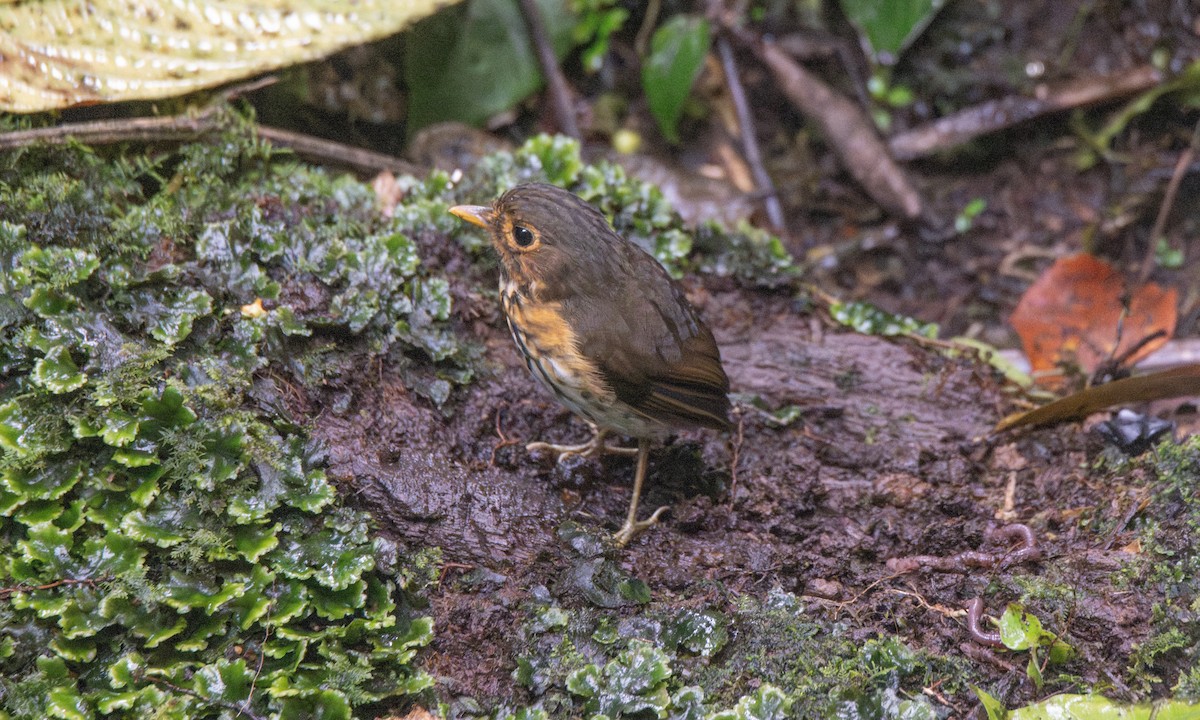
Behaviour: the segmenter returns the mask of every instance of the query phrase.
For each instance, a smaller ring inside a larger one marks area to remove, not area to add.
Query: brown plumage
[[[636,512],[650,441],[681,427],[728,428],[728,383],[715,340],[675,282],[652,256],[617,234],[595,208],[566,190],[543,184],[525,184],[508,191],[489,206],[456,206],[450,212],[487,230],[500,259],[501,301],[514,339],[532,374],[567,406],[596,427],[596,438],[582,446],[554,446],[534,442],[529,448],[587,455],[631,450],[606,446],[603,438],[611,431],[639,438],[638,468],[629,518],[617,537],[619,545],[656,520],[661,508],[646,522],[636,522]]]

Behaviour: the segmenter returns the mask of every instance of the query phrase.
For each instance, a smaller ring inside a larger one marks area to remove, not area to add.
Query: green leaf
[[[349,703],[344,694],[333,690],[322,690],[299,697],[288,697],[283,700],[279,716],[280,720],[348,720],[352,717]]]
[[[1027,664],[1026,674],[1034,684],[1034,686],[1040,691],[1045,681],[1044,680],[1038,660],[1038,654],[1035,648],[1031,650],[1029,660]]]
[[[438,122],[452,120],[479,125],[492,115],[510,108],[539,88],[544,82],[528,37],[526,24],[513,0],[471,0],[456,7],[447,9],[417,24],[407,36],[404,66],[409,95],[408,131],[410,135],[423,127]],[[537,0],[547,31],[558,57],[563,57],[569,47],[574,19],[565,0]]]
[[[1020,605],[1014,603],[1008,605],[998,622],[998,626],[1002,643],[1011,650],[1024,650],[1036,647],[1041,644],[1042,637],[1046,634],[1039,619],[1031,613],[1027,613]]]
[[[196,608],[209,615],[213,614],[223,605],[231,600],[242,596],[246,588],[246,583],[232,580],[223,582],[219,578],[201,577],[197,575],[188,575],[182,572],[174,572],[163,582],[164,603],[182,613]]]
[[[29,470],[7,469],[0,473],[0,481],[8,490],[24,499],[34,499],[57,500],[71,490],[81,480],[84,466],[80,463],[52,463],[45,466],[35,467]]]
[[[139,425],[137,418],[118,408],[111,408],[103,419],[103,428],[100,434],[106,444],[116,447],[124,447],[133,441],[137,436]]]
[[[29,458],[43,456],[67,450],[70,446],[68,426],[62,416],[51,413],[48,408],[31,396],[23,396],[0,405],[0,448],[10,451],[17,457]]]
[[[566,679],[566,689],[573,694],[587,698],[593,697],[599,692],[602,681],[602,674],[600,668],[593,664],[589,664],[571,673]]]
[[[62,314],[76,307],[77,302],[73,296],[57,290],[43,286],[36,286],[24,301],[25,306],[43,318],[52,318]]]
[[[52,717],[68,720],[90,720],[94,715],[84,699],[74,687],[58,687],[51,690],[48,695],[47,710]]]
[[[86,280],[100,265],[99,257],[83,249],[68,247],[32,247],[21,256],[15,275],[58,288],[66,287]]]
[[[168,345],[174,345],[186,338],[191,332],[193,323],[196,318],[209,314],[212,309],[212,298],[203,290],[188,289],[177,291],[166,298],[155,322],[150,325],[149,330],[152,337]]]
[[[635,578],[631,578],[619,582],[617,586],[618,593],[625,599],[640,604],[645,604],[650,602],[651,598],[651,592],[647,584],[642,580]]]
[[[933,323],[922,323],[916,319],[901,315],[893,315],[867,303],[854,301],[831,303],[830,312],[835,320],[860,333],[884,336],[907,335],[916,335],[929,338],[937,338],[938,325]]]
[[[889,0],[883,3],[876,0],[840,0],[843,11],[862,36],[868,52],[872,54],[876,63],[886,65],[894,65],[901,54],[929,24],[943,4],[945,0]]]
[[[112,460],[120,465],[129,468],[138,468],[145,467],[157,464],[159,460],[156,454],[152,451],[133,448],[122,448],[116,450],[112,456]]]
[[[1005,720],[1008,716],[1008,712],[1002,702],[980,688],[972,685],[971,688],[979,699],[987,714],[988,720]]]
[[[238,526],[233,532],[233,545],[237,552],[251,562],[256,562],[265,553],[275,548],[278,544],[278,539],[276,535],[281,526],[277,523],[272,525],[246,525]]]
[[[712,611],[702,613],[691,610],[684,610],[674,621],[667,626],[664,639],[695,655],[712,658],[728,642],[727,621]]]
[[[255,678],[255,673],[247,667],[245,661],[240,659],[235,661],[219,660],[214,665],[207,665],[199,669],[195,674],[193,682],[196,690],[202,697],[210,698],[221,703],[235,704],[248,700]]]
[[[56,345],[35,363],[32,378],[36,384],[56,394],[66,393],[82,387],[86,383],[87,377],[79,369],[72,358],[68,349],[65,345]]]
[[[680,142],[677,127],[685,102],[700,71],[711,41],[709,23],[704,18],[686,14],[674,16],[655,31],[651,44],[651,50],[643,65],[642,78],[644,90],[652,113],[663,135],[672,143]]]
[[[749,695],[743,696],[731,710],[714,714],[708,720],[781,720],[785,717],[789,704],[788,696],[777,688],[769,684],[764,684]]]
[[[1163,700],[1155,703],[1121,704],[1099,695],[1059,694],[1025,707],[1013,710],[1005,715],[992,715],[989,711],[989,720],[1044,720],[1049,717],[1058,720],[1191,720],[1200,716],[1200,703],[1178,700]]]
[[[184,399],[180,391],[176,387],[169,386],[164,389],[159,397],[149,397],[142,403],[142,412],[145,417],[156,421],[167,427],[185,427],[194,422],[197,418],[196,414],[184,404]]]

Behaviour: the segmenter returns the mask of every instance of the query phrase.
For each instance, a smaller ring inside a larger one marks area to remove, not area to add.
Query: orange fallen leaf
[[[1121,303],[1127,289],[1123,275],[1108,262],[1087,253],[1057,260],[1025,293],[1009,320],[1021,339],[1035,378],[1045,385],[1062,381],[1060,367],[1073,364],[1090,375],[1106,360],[1119,357],[1127,367],[1149,355],[1166,343],[1174,331],[1177,315],[1177,290],[1149,283],[1131,292],[1127,316]],[[1137,346],[1158,332],[1157,337]]]

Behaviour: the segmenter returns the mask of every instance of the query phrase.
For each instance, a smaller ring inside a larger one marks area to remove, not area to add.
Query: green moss
[[[646,608],[632,615],[599,607],[562,610],[545,591],[534,591],[535,600],[521,631],[526,648],[514,677],[536,697],[534,708],[555,717],[660,718],[722,720],[798,717],[935,718],[935,710],[919,691],[936,680],[949,693],[964,689],[966,664],[914,652],[893,638],[854,639],[845,629],[808,618],[794,595],[773,592],[765,602],[745,597],[732,615],[707,610]]]
[[[935,717],[933,708],[919,692],[936,678],[965,678],[965,664],[911,650],[896,639],[885,636],[866,640],[851,637],[845,628],[808,618],[794,595],[775,592],[762,602],[746,598],[731,623],[731,636],[736,638],[720,657],[724,661],[705,668],[694,677],[720,701],[730,702],[759,682],[768,682],[787,693],[790,718],[842,716],[849,707],[860,717],[893,718]]]
[[[439,405],[472,377],[476,349],[453,329],[450,283],[422,259],[419,242],[454,233],[471,253],[490,258],[484,239],[446,213],[451,204],[488,201],[517,182],[548,180],[599,204],[620,231],[654,252],[674,275],[701,267],[756,283],[790,283],[797,270],[778,240],[751,229],[730,235],[708,228],[689,235],[654,187],[628,179],[616,165],[584,166],[575,142],[539,137],[514,153],[493,156],[456,182],[437,172],[424,181],[400,177],[406,202],[385,218],[369,185],[301,164],[255,140],[243,122],[231,116],[224,134],[154,156],[71,147],[25,149],[0,157],[0,493],[0,583],[10,590],[0,605],[0,717],[82,717],[111,713],[196,718],[231,714],[346,717],[359,705],[424,689],[432,683],[411,661],[432,633],[415,594],[438,577],[436,548],[403,558],[396,546],[372,537],[367,518],[341,505],[299,418],[292,418],[277,386],[288,381],[314,387],[348,370],[348,348],[383,358],[415,390]],[[656,630],[647,645],[608,608],[649,604],[650,588],[590,555],[572,578],[582,596],[604,609],[582,613],[548,610],[530,634],[531,651],[518,675],[549,707],[630,711],[614,697],[632,692],[641,708],[698,718],[704,695],[676,683],[669,664],[708,660],[728,642],[727,619],[709,611],[645,617]],[[774,717],[780,707],[766,690],[736,706],[733,717]],[[592,696],[571,693],[567,677],[594,665],[598,680]]]
[[[0,613],[0,714],[15,717],[89,717],[105,713],[195,718],[222,715],[240,706],[256,714],[347,716],[352,706],[426,688],[431,682],[410,660],[431,635],[430,621],[411,612],[397,577],[381,571],[365,517],[340,506],[302,430],[259,404],[252,393],[259,372],[288,373],[291,351],[315,346],[315,330],[343,332],[378,352],[411,353],[461,379],[468,365],[450,330],[444,280],[425,274],[408,235],[417,228],[379,218],[372,194],[359,183],[282,161],[237,128],[212,143],[191,145],[156,161],[96,153],[83,147],[10,153],[0,169],[0,369],[7,381],[0,388],[0,573],[8,592]],[[329,303],[299,306],[288,301],[306,287],[321,288]]]
[[[1130,571],[1140,575],[1139,584],[1150,583],[1159,586],[1162,600],[1153,607],[1152,633],[1131,655],[1127,676],[1131,686],[1147,691],[1170,684],[1176,697],[1188,700],[1200,700],[1200,675],[1196,671],[1200,658],[1200,592],[1200,550],[1194,539],[1200,531],[1200,499],[1195,491],[1200,472],[1200,437],[1193,436],[1182,442],[1164,441],[1136,462],[1154,479],[1152,501],[1135,525],[1140,532],[1144,559]]]

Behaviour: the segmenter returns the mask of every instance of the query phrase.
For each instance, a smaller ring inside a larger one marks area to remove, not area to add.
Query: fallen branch
[[[771,41],[754,35],[724,19],[725,30],[734,38],[751,49],[772,73],[782,91],[796,108],[816,122],[845,169],[881,207],[891,214],[910,220],[918,219],[923,213],[922,199],[902,168],[894,161],[870,120],[858,105],[836,92],[828,85],[794,61],[790,55]]]
[[[952,149],[983,135],[1009,128],[1047,114],[1108,101],[1147,90],[1162,82],[1160,70],[1150,66],[1143,66],[1117,74],[1092,78],[1053,88],[1040,86],[1035,97],[1012,96],[979,104],[894,136],[887,142],[892,156],[899,160],[911,160]]]
[[[575,139],[581,138],[567,82],[560,68],[548,35],[540,9],[535,0],[519,0],[519,5],[529,31],[531,41],[543,75],[547,83],[547,89],[553,103],[556,118],[561,132]]]
[[[165,117],[148,117],[69,123],[57,126],[16,131],[0,134],[0,151],[12,150],[36,144],[63,145],[73,140],[91,146],[125,143],[187,142],[219,131],[227,126],[228,121],[223,112],[225,106],[215,105],[196,111]],[[371,176],[381,171],[388,170],[396,173],[423,176],[427,170],[396,157],[308,135],[257,124],[254,129],[260,138],[276,146],[289,148],[305,159],[320,164],[347,168],[362,176]]]
[[[777,233],[783,233],[786,229],[782,207],[774,184],[763,163],[752,115],[747,102],[745,91],[741,82],[732,48],[727,38],[723,35],[718,35],[716,42],[724,76],[737,117],[744,158],[749,165],[759,192],[762,196],[767,218]]]

